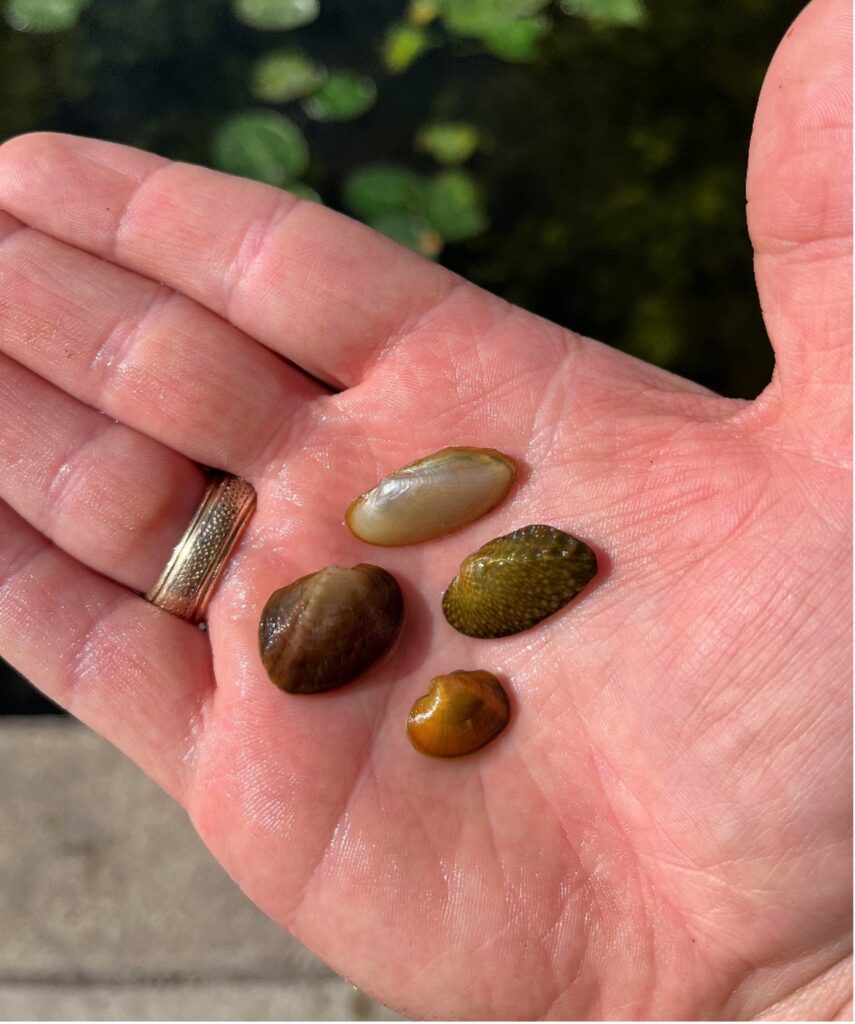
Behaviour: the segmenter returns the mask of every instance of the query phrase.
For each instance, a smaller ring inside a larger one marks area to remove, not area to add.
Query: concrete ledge
[[[73,720],[38,718],[0,719],[0,937],[0,1019],[180,1019],[280,1020],[285,1019],[400,1019],[338,978],[298,942],[280,930],[245,898],[204,848],[181,810],[117,750]]]
[[[212,982],[157,985],[86,985],[82,986],[0,985],[0,1013],[5,1020],[74,1021],[158,1020],[198,1021],[203,1020],[283,1021],[288,1020],[360,1021],[401,1019],[337,978],[301,982]]]

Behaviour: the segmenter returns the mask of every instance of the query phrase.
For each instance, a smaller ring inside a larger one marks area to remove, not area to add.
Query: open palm
[[[755,129],[748,195],[761,298],[778,359],[775,380],[756,403],[732,402],[511,307],[341,216],[272,189],[109,144],[55,136],[21,137],[0,150],[0,586],[0,649],[43,689],[122,748],[184,805],[211,850],[252,899],[355,983],[408,1015],[452,1017],[681,1017],[753,1014],[803,988],[814,1013],[833,1014],[846,996],[848,829],[847,802],[848,242],[848,26],[845,0],[816,0],[793,27],[769,73]],[[258,613],[271,590],[324,565],[376,561],[402,582],[409,614],[401,644],[381,668],[343,690],[309,699],[283,695],[268,682],[256,652]],[[495,642],[462,638],[443,621],[439,597],[464,556],[495,535],[540,521],[577,533],[600,552],[601,576],[580,600],[533,631]],[[453,443],[497,447],[521,461],[521,481],[499,510],[457,534],[413,548],[371,549],[341,524],[347,502],[393,468]],[[203,493],[201,462],[251,479],[259,506],[210,606],[208,634],[142,601]],[[483,667],[506,679],[515,708],[510,729],[490,748],[456,762],[432,762],[411,750],[403,728],[409,707],[435,673]]]

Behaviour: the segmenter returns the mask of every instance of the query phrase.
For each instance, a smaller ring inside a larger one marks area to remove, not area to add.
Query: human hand
[[[849,131],[847,6],[840,0],[815,0],[787,36],[766,81],[754,132],[747,198],[761,300],[778,361],[774,381],[755,403],[731,401],[513,308],[341,216],[273,189],[104,143],[53,136],[21,137],[0,149],[0,651],[44,690],[124,750],[184,806],[208,846],[252,900],[360,987],[412,1017],[744,1018],[786,999],[789,1014],[831,1017],[848,997],[848,724]],[[291,699],[269,684],[257,654],[258,613],[272,589],[329,563],[379,562],[403,583],[409,618],[401,644],[381,668],[333,695]],[[496,642],[464,639],[443,622],[439,598],[463,557],[488,539],[530,522],[549,522],[583,537],[609,556],[600,578],[576,603],[530,632]],[[360,543],[341,524],[347,502],[393,468],[449,444],[491,445],[519,458],[526,471],[503,506],[462,532],[418,547],[379,550]],[[204,490],[202,462],[253,481],[259,507],[213,598],[206,634],[137,597],[155,581]],[[406,713],[433,675],[461,666],[491,669],[509,681],[515,711],[508,732],[483,752],[455,762],[430,762],[408,747]]]

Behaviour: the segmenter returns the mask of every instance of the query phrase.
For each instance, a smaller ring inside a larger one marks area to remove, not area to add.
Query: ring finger
[[[205,474],[199,466],[148,437],[89,408],[0,353],[0,497],[49,539],[80,561],[134,590],[145,592],[154,583],[200,502],[205,486]]]

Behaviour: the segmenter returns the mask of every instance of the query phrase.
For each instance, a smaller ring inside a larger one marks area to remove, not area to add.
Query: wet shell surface
[[[444,758],[461,756],[479,749],[496,737],[507,726],[510,715],[510,707],[507,695],[498,680],[490,672],[458,670],[449,674],[435,677],[431,682],[429,692],[414,703],[408,717],[407,732],[412,745],[423,754]]]
[[[498,638],[527,630],[560,609],[579,593],[596,574],[597,564],[595,553],[582,541],[551,526],[530,525],[491,541],[467,558],[444,594],[442,605],[446,619],[458,631],[469,636],[481,638]]]
[[[259,626],[259,644],[262,661],[271,680],[284,691],[297,694],[318,693],[339,687],[360,675],[390,650],[400,631],[403,620],[403,598],[399,585],[391,574],[376,566],[360,563],[352,568],[333,566],[303,577],[274,592],[265,604]]]
[[[480,518],[505,498],[516,476],[516,463],[508,456],[489,448],[449,447],[410,464],[386,476],[373,488],[360,496],[348,508],[345,519],[350,530],[360,539],[376,545],[395,546],[418,543],[452,532]]]

